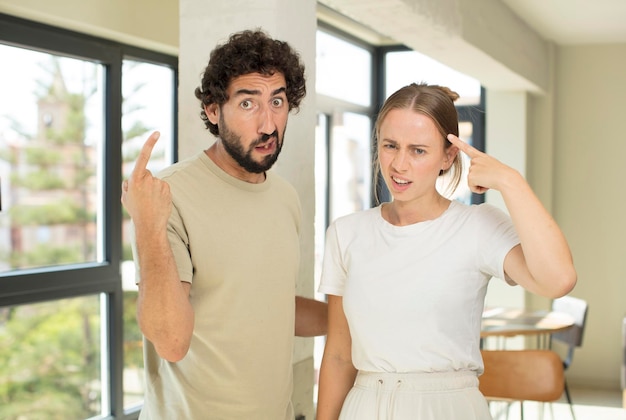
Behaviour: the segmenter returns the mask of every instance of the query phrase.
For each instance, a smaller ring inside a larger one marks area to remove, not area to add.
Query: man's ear
[[[214,103],[208,105],[204,105],[204,110],[206,114],[208,119],[212,124],[217,125],[219,121],[219,107]]]

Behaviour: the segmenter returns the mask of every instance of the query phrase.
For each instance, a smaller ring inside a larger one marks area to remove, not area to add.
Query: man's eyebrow
[[[277,94],[282,93],[286,92],[286,87],[280,87],[272,92],[272,96],[279,95]]]
[[[259,95],[261,94],[260,90],[256,90],[244,89],[243,88],[238,90],[234,93],[234,96],[247,95]]]
[[[250,95],[252,96],[261,94],[261,90],[252,90],[243,88],[238,90],[234,93],[234,96],[246,95]],[[272,92],[272,96],[278,95],[280,93],[286,92],[286,88],[284,87],[280,87]]]

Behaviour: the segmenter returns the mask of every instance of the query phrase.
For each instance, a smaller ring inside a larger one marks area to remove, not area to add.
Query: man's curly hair
[[[306,94],[304,70],[304,65],[300,60],[300,55],[285,42],[271,39],[262,29],[244,31],[232,34],[227,42],[217,47],[211,52],[208,65],[205,69],[200,86],[195,91],[195,95],[201,102],[201,117],[212,134],[219,135],[219,130],[217,125],[210,122],[203,107],[212,104],[221,105],[228,101],[227,89],[233,79],[240,76],[252,73],[258,73],[270,76],[278,72],[284,75],[286,82],[286,93],[289,109],[298,111],[300,103]]]

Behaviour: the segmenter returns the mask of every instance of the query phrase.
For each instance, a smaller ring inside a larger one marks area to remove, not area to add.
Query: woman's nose
[[[397,170],[404,170],[407,162],[407,157],[406,153],[401,150],[398,150],[394,157],[392,161],[393,168]]]

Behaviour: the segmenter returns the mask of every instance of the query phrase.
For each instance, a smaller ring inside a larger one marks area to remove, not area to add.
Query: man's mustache
[[[278,133],[276,129],[273,133],[267,134],[263,134],[259,139],[255,141],[255,146],[259,144],[261,144],[267,141],[273,137],[277,140],[278,140]]]

